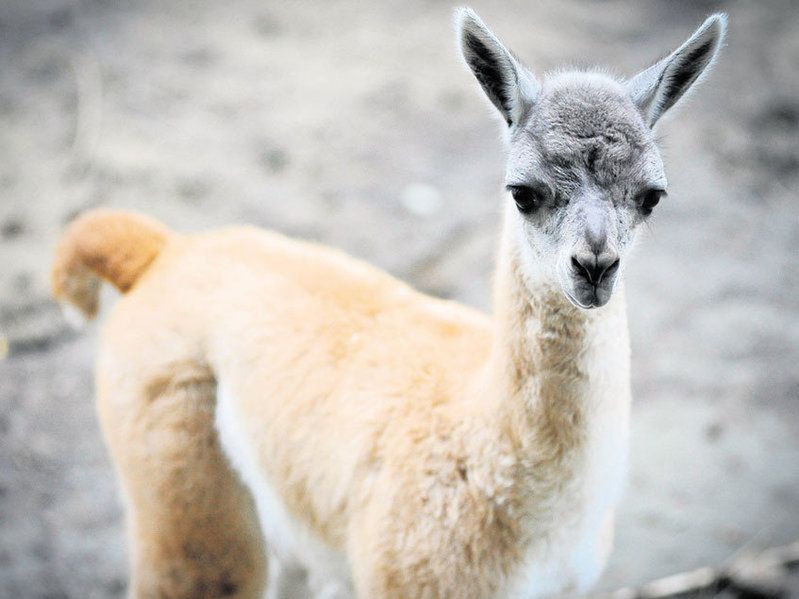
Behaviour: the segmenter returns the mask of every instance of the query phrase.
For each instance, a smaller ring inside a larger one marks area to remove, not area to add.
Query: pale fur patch
[[[350,569],[346,557],[339,552],[329,547],[314,535],[309,529],[290,514],[284,503],[267,478],[231,393],[221,381],[218,387],[215,426],[219,435],[220,444],[231,465],[253,496],[262,532],[268,548],[270,563],[270,577],[266,597],[270,599],[289,598],[282,577],[292,570],[302,569],[308,571],[308,584],[317,599],[343,599],[353,596]]]
[[[558,530],[556,536],[543,545],[536,543],[527,554],[522,563],[498,595],[500,599],[533,599],[560,593],[581,593],[587,591],[596,582],[603,570],[607,556],[602,548],[605,518],[611,513],[616,501],[606,502],[608,498],[618,495],[619,486],[612,480],[598,488],[584,487],[584,493],[596,493],[601,497],[601,501],[588,501],[584,505],[585,510],[573,527],[565,527]]]
[[[582,490],[583,497],[587,499],[582,504],[583,512],[572,527],[563,527],[557,531],[556,536],[543,546],[536,543],[527,554],[522,564],[499,596],[504,599],[531,599],[566,592],[582,593],[590,589],[602,573],[607,557],[602,548],[605,519],[612,513],[621,495],[626,469],[626,442],[621,443],[605,436],[596,439],[588,451],[596,453],[588,458],[587,473]]]

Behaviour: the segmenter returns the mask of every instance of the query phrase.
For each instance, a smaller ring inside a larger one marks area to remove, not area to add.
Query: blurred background
[[[5,0],[0,4],[0,517],[0,598],[121,598],[127,581],[125,536],[113,472],[93,412],[92,373],[97,324],[80,335],[70,330],[49,298],[47,277],[53,246],[64,225],[80,212],[99,205],[140,209],[185,232],[247,222],[341,247],[428,292],[488,310],[490,279],[501,211],[503,154],[497,122],[455,49],[451,1],[352,2]],[[706,565],[723,566],[741,554],[799,540],[799,3],[792,1],[731,2],[646,0],[485,2],[472,4],[496,33],[538,73],[565,64],[606,65],[625,75],[644,68],[683,41],[708,13],[722,9],[730,15],[728,46],[706,83],[660,127],[671,195],[661,204],[628,272],[634,397],[630,480],[618,519],[617,546],[600,589],[617,589]]]

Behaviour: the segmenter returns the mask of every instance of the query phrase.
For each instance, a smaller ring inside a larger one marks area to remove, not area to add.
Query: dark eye
[[[640,193],[636,200],[640,211],[645,216],[649,216],[662,197],[666,195],[665,189],[651,188]]]
[[[523,214],[528,214],[539,208],[542,202],[542,197],[540,193],[531,187],[527,186],[510,185],[506,188],[510,191],[519,211]]]

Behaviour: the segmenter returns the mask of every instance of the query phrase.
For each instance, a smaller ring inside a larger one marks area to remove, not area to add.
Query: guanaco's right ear
[[[530,71],[522,65],[488,28],[473,10],[466,8],[459,8],[456,14],[457,30],[462,53],[467,64],[474,74],[487,96],[498,110],[509,126],[517,125],[525,108],[534,102],[540,91],[540,85]]]

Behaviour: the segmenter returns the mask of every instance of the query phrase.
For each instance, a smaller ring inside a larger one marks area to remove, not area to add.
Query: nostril
[[[611,265],[606,268],[602,276],[603,277],[611,276],[614,273],[618,270],[620,264],[620,260],[617,258]]]
[[[597,286],[605,279],[612,276],[619,266],[619,258],[614,259],[610,264],[608,260],[598,260],[593,275],[593,281]]]
[[[599,285],[605,278],[613,275],[619,267],[620,262],[618,258],[614,259],[611,263],[608,259],[597,258],[592,255],[593,260],[589,259],[582,260],[576,256],[572,256],[571,262],[574,273],[593,285]]]
[[[571,259],[572,266],[576,273],[582,277],[583,277],[590,281],[591,277],[590,273],[586,267],[573,255]]]

